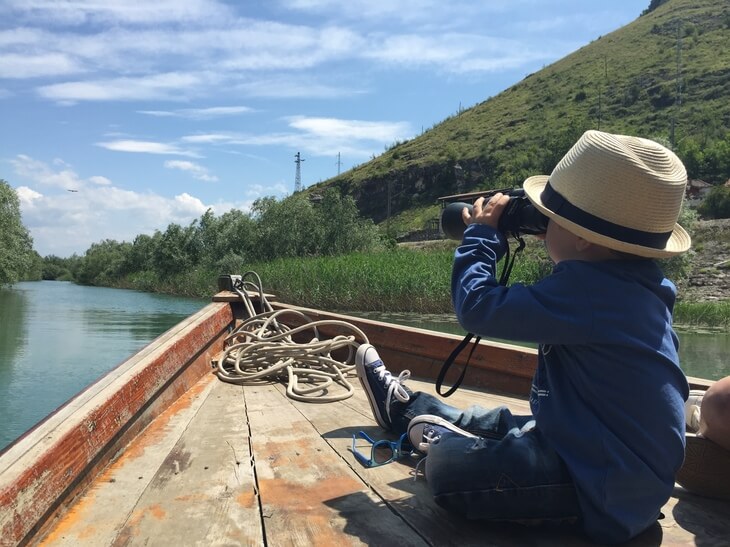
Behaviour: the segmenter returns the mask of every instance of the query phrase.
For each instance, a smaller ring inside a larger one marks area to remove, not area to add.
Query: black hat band
[[[563,218],[594,232],[626,243],[658,249],[665,249],[668,240],[671,235],[672,231],[658,233],[639,230],[622,226],[595,216],[573,205],[553,188],[548,181],[540,197],[543,205],[556,214]]]

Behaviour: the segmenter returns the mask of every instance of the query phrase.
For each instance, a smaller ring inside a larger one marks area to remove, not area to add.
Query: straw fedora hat
[[[687,180],[686,171],[682,163],[673,152],[651,140],[590,130],[585,132],[557,165],[550,176],[540,175],[528,178],[523,185],[526,194],[537,209],[563,227],[590,242],[623,252],[646,257],[668,257],[687,251],[691,243],[690,235],[677,223]]]

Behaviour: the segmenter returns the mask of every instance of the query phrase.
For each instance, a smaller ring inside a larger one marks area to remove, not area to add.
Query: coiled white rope
[[[223,355],[214,364],[215,372],[221,380],[236,384],[248,385],[280,381],[286,382],[288,396],[294,400],[313,402],[329,402],[343,400],[353,395],[354,389],[346,377],[354,375],[354,358],[359,344],[368,342],[366,335],[358,328],[348,322],[337,320],[324,320],[314,321],[301,311],[285,309],[275,312],[264,296],[260,278],[255,272],[247,272],[242,278],[240,285],[233,288],[241,298],[250,317],[225,338]],[[346,333],[322,340],[319,331],[321,326],[334,326]],[[249,286],[257,290],[263,312],[257,314],[247,290]],[[298,327],[291,328],[281,319],[287,315],[294,316],[298,322],[305,322]],[[309,330],[313,331],[311,339],[304,343],[295,341],[293,337]],[[341,360],[332,356],[339,350],[347,355]],[[255,276],[256,283],[245,280],[249,276]]]

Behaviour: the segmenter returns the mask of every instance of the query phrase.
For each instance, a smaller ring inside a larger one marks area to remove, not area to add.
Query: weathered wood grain
[[[165,454],[149,485],[141,495],[113,544],[118,545],[156,545],[162,537],[168,545],[261,545],[263,536],[252,462],[249,450],[249,436],[243,388],[221,383],[215,378],[215,384],[205,403],[181,432],[174,446]]]
[[[246,387],[245,394],[251,431],[257,432],[253,438],[253,449],[267,545],[275,545],[425,545],[423,539],[388,508],[382,499],[372,493],[368,487],[313,426],[274,385]],[[339,413],[338,404],[314,405],[327,406],[331,412]]]
[[[218,385],[215,377],[207,376],[202,379],[177,401],[171,405],[138,436],[131,445],[118,456],[89,486],[76,500],[72,508],[58,518],[53,527],[39,544],[58,546],[93,546],[112,545],[129,519],[145,490],[149,488],[155,474],[155,470],[160,468],[196,414],[204,404],[214,387]]]
[[[325,405],[288,400],[283,385],[260,384],[243,387],[222,383],[206,373],[229,324],[242,316],[240,310],[221,302],[168,332],[72,401],[0,456],[0,545],[42,541],[50,545],[382,545],[586,545],[580,531],[469,522],[447,513],[434,503],[423,477],[412,480],[417,459],[407,459],[369,470],[362,467],[351,454],[352,434],[362,429],[375,438],[389,437],[374,422],[366,395],[353,375],[354,397]],[[475,403],[488,408],[504,404],[520,415],[530,412],[526,397],[536,358],[535,351],[494,343],[481,343],[474,355],[463,387],[446,401],[461,408]],[[665,518],[628,545],[726,545],[730,535],[730,503],[697,497],[678,487],[663,509]],[[314,318],[344,319],[362,328],[393,372],[409,367],[416,376],[433,378],[460,337],[306,310]],[[435,393],[432,382],[410,379],[409,388]],[[465,350],[455,366],[462,365],[469,351]],[[489,386],[486,392],[468,386]]]

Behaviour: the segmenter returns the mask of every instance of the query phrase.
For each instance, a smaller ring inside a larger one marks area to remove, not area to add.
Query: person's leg
[[[430,446],[425,465],[426,479],[436,502],[443,507],[469,519],[543,521],[578,520],[580,513],[575,488],[563,460],[547,445],[539,430],[512,430],[501,439],[478,438],[472,439],[446,434]]]
[[[700,435],[714,442],[727,450],[730,450],[730,376],[719,380],[711,385],[702,398],[700,409],[699,428]]]
[[[562,460],[545,442],[531,421],[532,416],[515,416],[505,407],[488,410],[477,407],[461,410],[446,404],[432,395],[421,392],[414,393],[403,384],[410,374],[406,371],[397,377],[392,376],[372,346],[363,344],[356,354],[356,369],[376,420],[382,427],[400,434],[406,432],[411,419],[426,414],[438,416],[463,429],[480,435],[477,439],[445,431],[429,447],[426,463],[427,481],[437,503],[450,510],[471,518],[499,520],[556,520],[576,518],[579,514],[574,486]]]
[[[501,438],[510,430],[522,428],[533,417],[529,416],[515,416],[505,407],[489,410],[474,406],[460,410],[427,393],[410,391],[404,384],[411,374],[405,370],[397,377],[390,373],[372,345],[362,344],[358,349],[355,360],[357,374],[366,394],[375,419],[381,427],[399,434],[405,433],[412,418],[419,415],[427,414],[439,416],[454,424],[460,428],[478,435],[496,438]]]
[[[442,418],[462,429],[479,436],[494,438],[501,438],[510,431],[516,429],[521,429],[528,421],[532,420],[532,416],[513,415],[509,409],[503,406],[492,409],[488,409],[477,406],[471,406],[465,409],[460,409],[447,404],[436,396],[423,392],[411,392],[407,402],[393,401],[391,405],[391,429],[399,434],[405,432],[411,420],[417,416],[426,415],[434,415]]]

